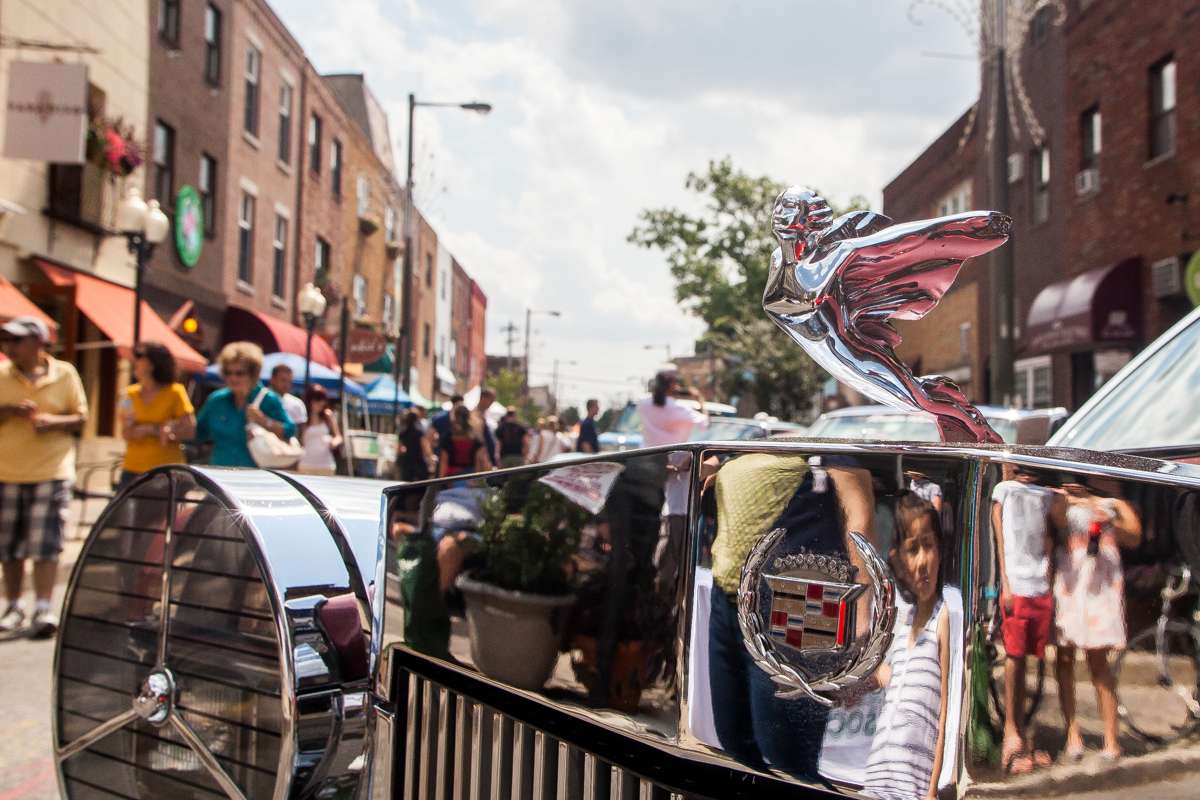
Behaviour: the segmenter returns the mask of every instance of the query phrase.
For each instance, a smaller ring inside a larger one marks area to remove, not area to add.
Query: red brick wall
[[[483,384],[486,372],[486,318],[487,298],[481,287],[475,281],[470,282],[470,330],[469,334],[471,345],[468,380],[468,389]]]
[[[295,295],[293,283],[295,248],[294,230],[299,220],[296,205],[301,152],[300,101],[305,61],[303,51],[263,0],[234,0],[227,46],[226,72],[229,83],[229,158],[223,181],[225,203],[220,216],[228,233],[222,247],[225,264],[221,284],[229,302],[291,321]],[[243,187],[251,184],[257,193],[252,275],[249,285],[238,280],[238,219]],[[243,121],[246,91],[245,72],[247,47],[254,43],[262,52],[259,85],[259,121],[257,137],[245,133]],[[272,284],[274,224],[278,207],[290,214],[287,280],[281,297],[274,297]],[[280,86],[286,80],[293,85],[290,164],[278,161],[279,109]]]

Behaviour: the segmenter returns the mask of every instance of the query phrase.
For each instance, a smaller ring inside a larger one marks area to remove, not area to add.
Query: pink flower
[[[120,171],[121,166],[121,160],[124,155],[125,149],[125,142],[116,130],[112,128],[108,128],[105,132],[106,146],[106,156],[114,172]]]

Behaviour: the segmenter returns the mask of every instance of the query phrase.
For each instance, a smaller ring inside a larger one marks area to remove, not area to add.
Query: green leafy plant
[[[484,503],[480,532],[482,539],[479,552],[480,567],[475,572],[475,579],[509,590],[551,595],[568,593],[571,589],[571,557],[577,550],[583,526],[589,518],[588,513],[549,487],[529,478],[511,478],[503,488]]]

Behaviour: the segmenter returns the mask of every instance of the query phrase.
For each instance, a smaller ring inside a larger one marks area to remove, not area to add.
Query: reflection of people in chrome
[[[1013,479],[1000,482],[993,490],[991,515],[1000,574],[1000,595],[1003,619],[1002,628],[1005,656],[1005,708],[1010,710],[1005,719],[1001,763],[1006,773],[1023,774],[1050,763],[1049,755],[1040,751],[1028,752],[1023,713],[1010,711],[1025,708],[1027,655],[1042,659],[1049,638],[1053,608],[1050,555],[1053,545],[1050,516],[1056,497],[1053,490],[1035,483],[1035,475],[1019,467]]]
[[[940,560],[942,541],[940,518],[931,504],[912,493],[902,495],[895,507],[895,541],[889,556],[899,592],[910,605],[899,610],[892,645],[884,664],[879,667],[875,677],[886,692],[867,764],[864,791],[871,797],[894,799],[935,798],[944,749],[949,669],[949,614],[942,600],[942,582]]]
[[[1077,649],[1083,649],[1097,695],[1098,705],[1104,728],[1102,756],[1112,761],[1120,756],[1115,676],[1108,662],[1109,650],[1125,647],[1124,585],[1119,546],[1134,547],[1141,541],[1141,523],[1131,505],[1121,498],[1100,496],[1115,493],[1117,486],[1105,487],[1098,479],[1092,478],[1090,487],[1071,477],[1062,484],[1066,502],[1055,505],[1054,522],[1063,536],[1055,553],[1054,597],[1056,605],[1057,674],[1060,700],[1066,728],[1066,757],[1075,761],[1083,756],[1084,748],[1075,711],[1074,663]]]
[[[941,487],[919,471],[911,470],[905,470],[905,476],[909,478],[909,490],[922,499],[930,503],[936,512],[941,513],[943,506],[943,495]]]
[[[712,698],[713,724],[721,747],[746,765],[760,769],[773,768],[799,776],[816,777],[829,710],[812,700],[782,700],[775,697],[776,686],[753,662],[745,646],[738,622],[737,597],[742,567],[755,544],[774,527],[787,528],[783,543],[787,550],[847,555],[846,531],[857,531],[874,540],[873,499],[870,473],[858,467],[834,466],[830,457],[824,457],[826,466],[819,468],[804,456],[751,453],[730,458],[716,473],[717,533],[712,546],[713,587],[710,598],[709,643],[709,684]]]

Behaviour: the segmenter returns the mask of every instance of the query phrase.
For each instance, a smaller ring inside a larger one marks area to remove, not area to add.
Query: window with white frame
[[[1014,365],[1014,385],[1015,401],[1019,406],[1029,408],[1048,408],[1052,402],[1052,364],[1050,355],[1045,355],[1019,360]]]
[[[1082,113],[1080,120],[1080,140],[1081,144],[1080,163],[1080,170],[1092,169],[1099,166],[1099,157],[1101,150],[1101,113],[1098,105],[1094,105]]]
[[[259,129],[259,87],[261,68],[261,52],[253,45],[247,45],[245,64],[245,79],[244,118],[243,123],[245,132],[253,136],[257,137]]]
[[[1150,68],[1150,120],[1149,155],[1151,159],[1167,155],[1173,152],[1175,148],[1176,65],[1172,55],[1158,62]]]
[[[205,10],[204,26],[205,46],[204,69],[204,78],[209,85],[216,86],[220,85],[221,65],[222,16],[220,11],[210,3]]]
[[[201,201],[204,219],[204,229],[207,236],[212,237],[216,230],[216,207],[217,163],[215,159],[207,154],[202,154],[200,161],[198,176],[198,191]]]
[[[970,181],[963,181],[937,203],[936,216],[947,216],[964,212],[970,209],[972,192]]]
[[[385,209],[384,221],[385,227],[385,243],[390,242],[395,240],[395,210],[390,206]]]
[[[314,259],[314,267],[315,277],[318,282],[322,282],[328,279],[331,266],[331,246],[329,242],[323,238],[318,236],[316,241],[316,245]]]
[[[290,164],[291,144],[291,122],[294,91],[292,85],[285,81],[281,83],[279,101],[278,160],[284,164]]]
[[[1030,188],[1032,194],[1031,213],[1033,224],[1044,222],[1050,217],[1050,195],[1051,159],[1049,145],[1044,143],[1030,152],[1030,171],[1031,175]]]
[[[367,299],[368,283],[365,276],[356,273],[353,278],[352,291],[352,296],[355,310],[354,312],[356,317],[364,317],[367,313]]]
[[[385,293],[383,296],[382,323],[385,331],[390,333],[395,321],[395,308],[394,299],[391,293]]]
[[[253,245],[255,218],[256,197],[248,191],[243,190],[239,211],[238,230],[238,279],[247,284],[253,284]]]
[[[366,216],[370,208],[370,183],[368,178],[364,175],[359,175],[356,182],[357,213],[359,217]]]
[[[274,226],[273,251],[272,293],[274,297],[282,299],[287,297],[286,288],[286,281],[288,224],[288,217],[277,213]]]

